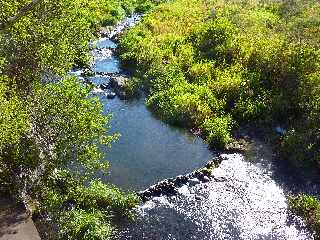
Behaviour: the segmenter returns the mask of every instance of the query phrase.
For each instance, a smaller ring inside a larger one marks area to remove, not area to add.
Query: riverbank
[[[2,195],[0,198],[0,240],[39,240],[41,239],[30,215],[23,206],[14,203],[14,200],[4,198]]]
[[[261,148],[266,150],[262,150],[269,153],[267,158],[265,154],[263,157],[268,159],[264,162],[258,161],[258,163],[264,167],[271,164],[275,161],[275,156],[270,151],[270,145],[267,149],[264,144],[257,140],[258,139],[253,140],[252,136],[259,136],[261,137],[269,135],[269,141],[271,136],[280,140],[285,130],[280,127],[269,129],[268,130],[264,129],[259,133],[256,128],[249,127],[240,131],[234,132],[233,137],[234,135],[236,141],[231,142],[226,145],[227,151],[228,153],[237,152],[245,153],[245,159],[254,161],[257,157],[254,152],[258,150],[261,154]],[[164,197],[173,197],[179,194],[178,188],[190,187],[190,182],[202,185],[205,182],[215,182],[215,180],[206,170],[204,174],[199,170],[200,175],[195,175],[195,173],[189,174],[175,178],[165,180],[151,187],[144,191],[139,193],[143,200],[147,202],[152,200],[153,198]],[[287,207],[286,197],[288,196],[287,193],[293,191],[287,184],[289,180],[282,182],[281,191],[284,191],[281,196],[281,197],[285,203],[281,202]],[[275,179],[271,178],[277,183],[279,175],[278,169],[272,169]],[[111,62],[103,60],[102,68],[109,69],[108,65]],[[201,136],[201,131],[195,128],[190,131]],[[100,86],[104,86],[106,82],[100,83],[101,79],[99,79]],[[201,200],[201,196],[194,196],[195,199]],[[280,178],[291,177],[287,175],[282,175]],[[98,74],[106,74],[102,71],[97,71]],[[259,147],[255,146],[253,148],[252,144],[260,145]],[[306,239],[310,239],[310,236],[305,238]],[[125,176],[121,175],[119,176],[123,178]],[[111,54],[115,54],[113,50]],[[119,73],[111,73],[115,75]],[[286,211],[290,211],[287,208]],[[111,59],[112,55],[110,55]]]

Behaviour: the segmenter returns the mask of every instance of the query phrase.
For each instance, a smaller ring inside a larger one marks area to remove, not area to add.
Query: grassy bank
[[[159,5],[144,17],[143,21],[127,33],[120,43],[120,55],[124,64],[133,68],[138,79],[133,83],[148,92],[147,105],[164,120],[170,123],[186,127],[196,127],[201,129],[207,141],[214,146],[222,147],[232,139],[232,130],[243,124],[254,123],[283,126],[288,130],[281,140],[280,150],[283,156],[299,167],[311,164],[317,167],[319,159],[319,107],[320,65],[319,42],[320,4],[316,1],[251,1],[247,3],[242,1],[205,1],[179,0]]]
[[[199,129],[208,143],[215,148],[222,148],[233,140],[233,131],[240,126],[248,124],[264,125],[271,129],[281,125],[286,131],[276,141],[280,158],[285,159],[304,174],[308,174],[309,169],[319,169],[320,159],[320,8],[319,1],[285,0],[281,1],[267,0],[262,1],[214,0],[205,1],[185,0],[178,0],[158,5],[134,28],[128,31],[120,43],[120,54],[123,64],[133,69],[135,77],[132,89],[143,89],[147,94],[147,106],[166,122],[184,127]],[[319,206],[311,210],[302,202],[318,202],[313,198],[299,198],[295,201],[291,201],[292,206],[310,220],[310,216],[319,216]],[[319,232],[318,227],[313,228]]]

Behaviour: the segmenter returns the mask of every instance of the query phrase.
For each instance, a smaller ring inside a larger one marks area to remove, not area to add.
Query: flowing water
[[[136,209],[137,217],[136,221],[126,223],[114,239],[174,239],[179,240],[200,239],[204,240],[237,239],[245,240],[250,239],[259,240],[263,239],[286,240],[313,239],[302,220],[291,214],[288,208],[285,192],[278,182],[274,180],[272,165],[265,165],[266,160],[270,163],[271,159],[255,158],[256,163],[249,162],[245,157],[239,154],[225,154],[222,163],[212,172],[212,178],[210,182],[193,185],[191,181],[187,184],[177,189],[178,194],[174,196],[166,196],[154,197],[140,206]]]
[[[197,137],[185,130],[170,126],[155,118],[146,107],[144,102],[144,98],[128,101],[118,99],[120,98],[108,99],[105,94],[105,91],[97,87],[93,93],[99,97],[103,104],[105,114],[111,113],[112,117],[110,121],[111,127],[110,132],[114,133],[117,132],[121,134],[120,140],[113,144],[111,149],[104,149],[107,159],[110,163],[110,174],[106,177],[102,177],[105,181],[110,182],[127,190],[142,190],[155,183],[163,179],[187,173],[202,166],[211,159],[214,155],[208,148],[201,138]],[[115,55],[113,50],[118,46],[108,38],[103,38],[94,43],[96,47],[93,51],[94,61],[92,65],[93,71],[97,74],[93,77],[86,78],[97,86],[108,83],[110,77],[104,74],[112,74],[121,72],[119,60]],[[134,16],[121,23],[110,35],[112,36],[121,31],[126,27],[133,25],[139,18],[139,16]],[[81,71],[73,71],[72,74],[81,75]]]
[[[277,177],[278,171],[270,154],[255,154],[249,158],[239,154],[225,154],[222,163],[212,172],[212,180],[206,183],[194,184],[190,182],[178,188],[178,194],[174,196],[166,196],[154,197],[140,206],[136,209],[137,217],[136,221],[124,223],[114,239],[175,239],[179,240],[198,239],[284,239],[313,239],[301,219],[292,215],[288,209],[286,195],[295,184],[288,185],[284,180],[287,176]],[[104,106],[105,114],[112,112],[111,125],[111,132],[120,132],[122,136],[109,150],[105,149],[107,157],[111,164],[111,174],[104,180],[130,190],[142,190],[162,179],[188,173],[202,166],[214,156],[201,139],[184,130],[168,126],[154,117],[145,106],[144,99],[128,101],[117,99],[107,99],[104,90],[97,88],[92,92],[99,96]],[[119,60],[114,54],[116,44],[106,37],[96,42],[96,48],[93,52],[94,57],[93,70],[97,74],[89,79],[98,86],[109,81],[109,77],[102,73],[117,73],[121,72]],[[112,36],[138,21],[139,17],[134,16],[125,20],[109,35]],[[80,73],[75,71],[76,76]]]

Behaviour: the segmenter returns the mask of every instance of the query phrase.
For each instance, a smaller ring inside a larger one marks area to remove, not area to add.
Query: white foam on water
[[[300,218],[294,216],[294,222],[290,217],[286,196],[283,190],[272,177],[272,172],[256,165],[245,161],[244,157],[239,154],[225,154],[221,156],[226,160],[222,161],[218,168],[214,169],[212,174],[215,180],[207,183],[203,183],[190,187],[186,185],[178,188],[178,195],[174,197],[162,197],[161,201],[155,201],[150,208],[150,201],[140,207],[144,210],[144,214],[139,223],[134,225],[136,230],[138,228],[143,234],[135,232],[135,236],[144,236],[140,239],[148,239],[148,237],[158,234],[156,239],[225,239],[256,240],[265,239],[288,240],[304,240],[313,238]],[[127,236],[120,239],[125,239],[132,234],[128,231]],[[171,229],[180,229],[180,231],[175,231]],[[148,209],[144,205],[149,205]]]

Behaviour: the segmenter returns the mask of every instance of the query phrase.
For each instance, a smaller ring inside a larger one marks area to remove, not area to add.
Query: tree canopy
[[[108,124],[109,116],[104,116],[100,101],[90,95],[90,87],[73,77],[68,76],[68,72],[74,64],[85,65],[89,62],[88,42],[93,39],[97,29],[105,23],[113,24],[138,6],[134,1],[125,3],[121,1],[83,0],[15,0],[0,0],[0,120],[0,189],[7,192],[36,212],[48,215],[58,227],[57,237],[68,239],[79,239],[79,235],[86,239],[104,239],[110,235],[113,229],[113,216],[130,216],[130,209],[140,201],[134,194],[125,194],[117,188],[100,182],[95,176],[97,171],[107,174],[108,164],[99,148],[102,144],[108,146],[117,139],[117,135],[108,134]],[[68,203],[72,205],[71,209],[67,208]],[[85,203],[89,197],[91,203]]]

